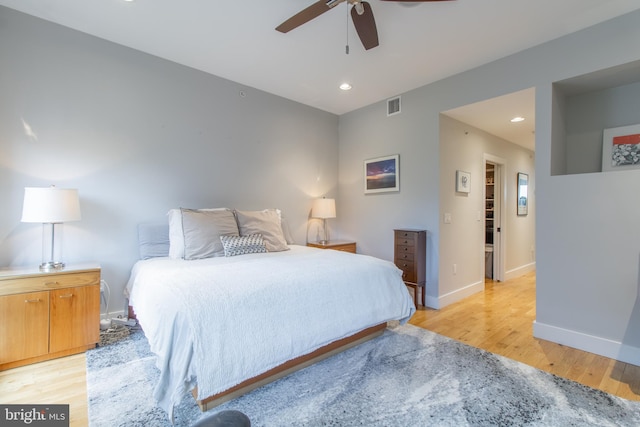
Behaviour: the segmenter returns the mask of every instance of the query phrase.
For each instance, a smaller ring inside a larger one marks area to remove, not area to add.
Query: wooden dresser
[[[94,347],[99,340],[100,294],[100,267],[96,264],[88,264],[67,267],[61,270],[48,272],[40,272],[37,267],[30,269],[0,269],[0,371],[15,367],[82,352]]]
[[[418,294],[420,289],[422,293],[421,303],[425,305],[426,264],[426,230],[404,229],[396,229],[394,232],[394,264],[403,271],[403,279],[406,285],[414,288],[414,301],[417,309],[418,305]]]
[[[326,244],[318,243],[307,243],[307,246],[324,249],[330,249],[343,251],[347,252],[356,253],[356,242],[348,241],[330,241]]]

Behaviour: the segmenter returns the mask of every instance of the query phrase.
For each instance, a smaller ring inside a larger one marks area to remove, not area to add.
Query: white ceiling
[[[640,8],[639,0],[460,0],[415,4],[369,0],[377,22],[380,45],[368,51],[363,49],[351,23],[347,24],[348,4],[344,3],[285,35],[274,30],[277,25],[311,4],[314,0],[137,0],[130,2],[119,0],[0,0],[0,4],[71,28],[145,52],[336,114],[342,114],[500,58],[617,16]],[[354,89],[347,92],[340,91],[337,86],[344,81],[351,83]],[[351,53],[344,54],[348,38]]]
[[[518,144],[530,150],[535,152],[535,89],[531,88],[502,96],[471,104],[451,110],[442,113],[446,115],[514,143]],[[524,118],[523,122],[511,123],[511,119],[518,116]]]

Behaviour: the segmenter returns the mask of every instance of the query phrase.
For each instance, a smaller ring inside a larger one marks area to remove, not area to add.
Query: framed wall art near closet
[[[470,193],[470,183],[471,175],[469,172],[465,172],[460,170],[456,170],[456,192],[465,193]]]

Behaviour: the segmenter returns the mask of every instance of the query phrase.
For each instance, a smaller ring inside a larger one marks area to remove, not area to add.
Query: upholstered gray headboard
[[[138,225],[138,242],[140,259],[147,259],[157,257],[167,257],[169,254],[170,239],[169,241],[169,225],[165,223],[144,223]]]

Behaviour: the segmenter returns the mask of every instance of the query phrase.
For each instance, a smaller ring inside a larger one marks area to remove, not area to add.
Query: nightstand
[[[42,272],[36,267],[24,269],[11,268],[0,270],[0,371],[15,367],[78,353],[94,348],[99,339],[100,295],[100,266],[95,263],[65,267],[61,270]]]
[[[330,249],[348,252],[356,253],[356,242],[348,241],[341,241],[338,240],[334,241],[329,241],[328,243],[324,244],[313,242],[307,243],[307,246],[323,249]]]

